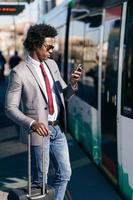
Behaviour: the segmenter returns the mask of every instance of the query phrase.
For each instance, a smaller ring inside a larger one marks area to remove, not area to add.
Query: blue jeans
[[[45,172],[47,177],[49,165],[49,151],[51,156],[52,157],[50,157],[55,169],[55,177],[53,183],[53,187],[55,188],[56,200],[63,200],[64,198],[65,192],[67,185],[67,184],[70,179],[71,173],[71,169],[69,157],[68,147],[66,138],[64,132],[62,132],[62,131],[58,125],[54,126],[49,125],[49,129],[51,132],[50,136],[44,138],[45,158],[44,157],[45,163]],[[32,146],[32,182],[36,184],[41,184],[42,182],[42,147],[40,146]]]

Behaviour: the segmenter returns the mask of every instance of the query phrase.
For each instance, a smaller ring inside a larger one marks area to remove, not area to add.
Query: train
[[[133,159],[131,155],[133,150],[133,1],[131,0],[76,0],[68,0],[56,7],[46,14],[40,15],[39,22],[44,22],[57,28],[58,32],[57,43],[53,57],[57,62],[64,80],[69,83],[70,74],[76,65],[77,66],[80,62],[83,66],[83,73],[78,85],[78,89],[74,97],[67,102],[68,120],[68,128],[74,138],[78,142],[91,158],[98,168],[100,168],[114,185],[119,190],[123,197],[129,200],[133,199]]]

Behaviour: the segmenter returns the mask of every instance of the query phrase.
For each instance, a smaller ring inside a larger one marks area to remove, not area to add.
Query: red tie
[[[48,77],[44,68],[43,64],[41,62],[40,66],[42,73],[44,77],[46,88],[47,93],[48,97],[48,102],[49,110],[49,114],[51,114],[51,116],[54,112],[53,100],[52,95],[50,84]]]

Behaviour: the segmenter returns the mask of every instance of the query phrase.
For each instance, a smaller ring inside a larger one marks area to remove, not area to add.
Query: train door
[[[120,39],[121,21],[122,6],[118,6],[113,8],[109,8],[105,10],[104,24],[103,41],[102,61],[102,65],[101,96],[101,143],[102,149],[101,147],[102,153],[102,167],[116,182],[117,174],[117,116],[116,118],[117,110],[117,97],[118,75],[118,63]]]
[[[133,159],[132,155],[133,149],[133,1],[131,0],[126,3],[124,3],[124,10],[122,26],[121,48],[120,49],[119,74],[118,97],[118,157],[119,181],[119,183],[120,187],[126,198],[127,199],[133,199]]]

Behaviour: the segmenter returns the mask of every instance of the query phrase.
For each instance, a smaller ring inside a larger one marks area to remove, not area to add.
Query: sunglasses
[[[53,51],[54,47],[53,45],[46,44],[41,45],[44,46],[48,52],[50,49],[52,49]]]

